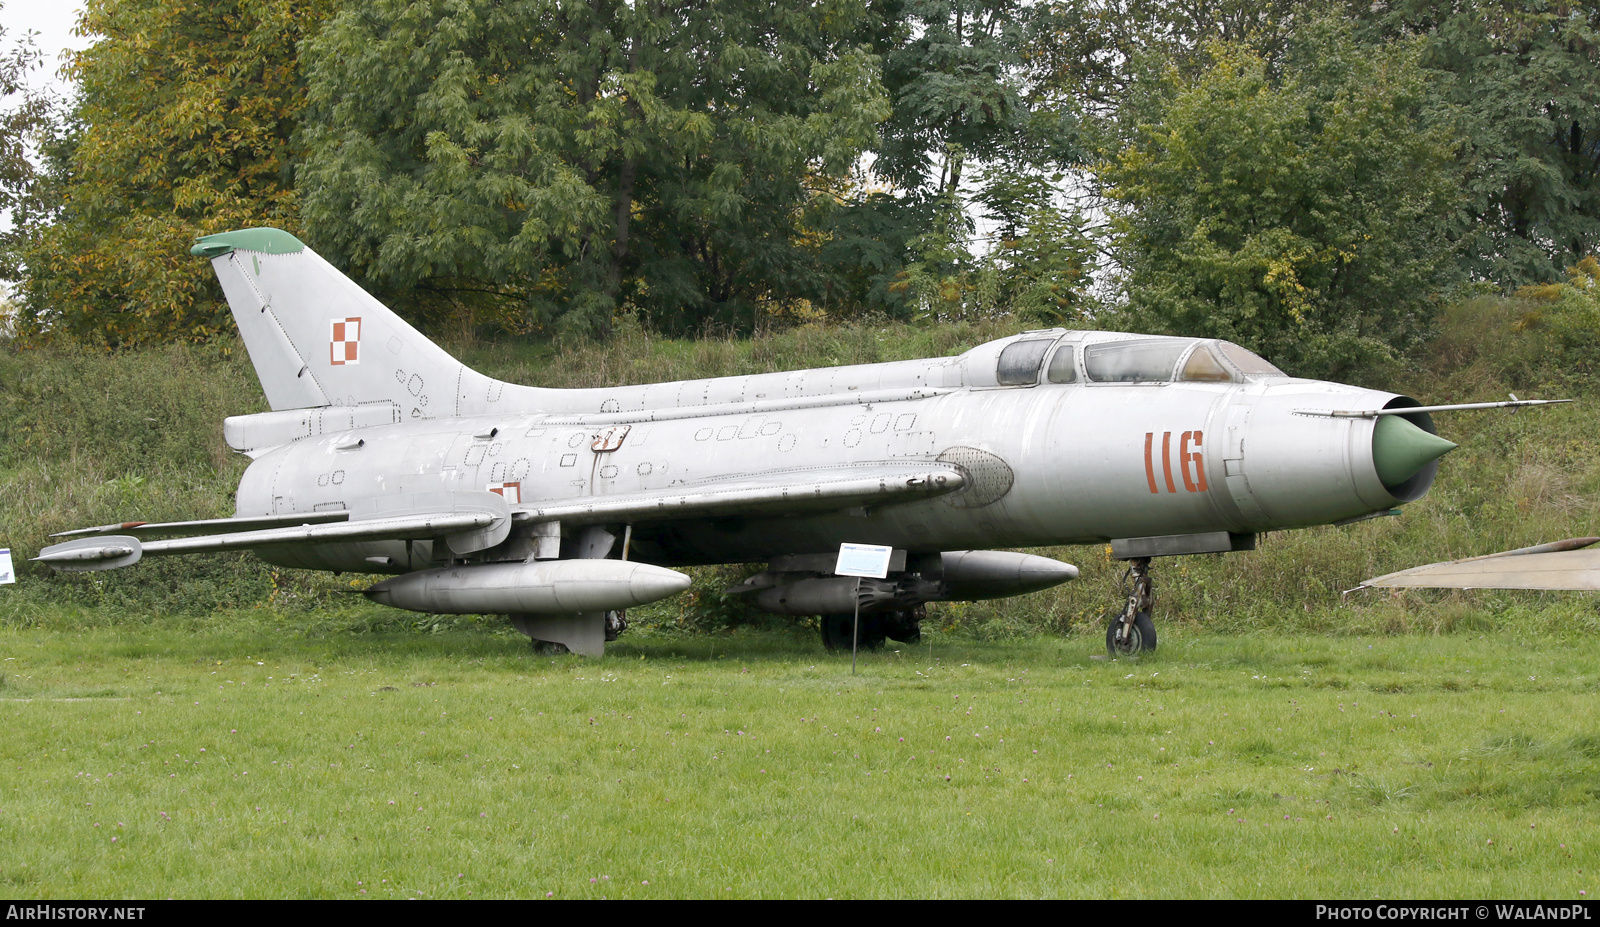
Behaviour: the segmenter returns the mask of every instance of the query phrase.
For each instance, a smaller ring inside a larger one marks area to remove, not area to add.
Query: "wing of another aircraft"
[[[1503,589],[1600,591],[1600,549],[1584,549],[1600,540],[1597,536],[1571,539],[1488,555],[1426,565],[1363,581],[1361,587],[1408,588]]]

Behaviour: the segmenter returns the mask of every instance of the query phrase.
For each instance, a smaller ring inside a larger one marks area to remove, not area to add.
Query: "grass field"
[[[1100,660],[1099,632],[998,643],[933,633],[925,645],[863,656],[859,673],[801,633],[647,634],[626,638],[602,660],[534,655],[507,633],[297,635],[126,627],[64,631],[1,629],[0,894],[18,897],[1348,897],[1594,897],[1600,886],[1600,642],[1583,635],[1235,636],[1165,628],[1159,655],[1133,664]]]

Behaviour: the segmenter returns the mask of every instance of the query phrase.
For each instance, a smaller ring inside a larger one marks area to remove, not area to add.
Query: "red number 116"
[[[1208,488],[1204,472],[1201,448],[1203,435],[1201,431],[1186,431],[1181,433],[1178,452],[1178,468],[1185,490],[1189,492],[1205,492]],[[1161,434],[1161,467],[1167,493],[1176,493],[1177,489],[1173,478],[1172,435],[1170,431]],[[1153,458],[1155,433],[1145,434],[1144,461],[1148,485],[1151,493],[1160,493]]]

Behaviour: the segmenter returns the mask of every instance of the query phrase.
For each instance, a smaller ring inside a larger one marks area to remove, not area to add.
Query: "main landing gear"
[[[1130,657],[1157,650],[1157,638],[1151,615],[1154,602],[1151,579],[1149,573],[1150,558],[1131,559],[1125,581],[1131,580],[1128,596],[1121,613],[1113,617],[1107,630],[1107,650],[1110,658]]]
[[[859,638],[856,642],[860,650],[875,650],[881,648],[887,639],[912,645],[921,641],[920,623],[926,616],[925,608],[919,605],[909,610],[864,614],[860,616]],[[852,646],[852,635],[855,616],[851,613],[822,615],[820,619],[822,641],[828,650],[849,651]]]

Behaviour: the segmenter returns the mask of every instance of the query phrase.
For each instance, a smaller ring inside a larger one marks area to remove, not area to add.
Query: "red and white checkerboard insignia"
[[[520,504],[520,480],[511,482],[492,482],[487,485],[487,491],[501,495],[508,504],[515,505]]]
[[[359,347],[361,319],[357,318],[336,319],[331,322],[330,363],[334,365],[359,365]]]

